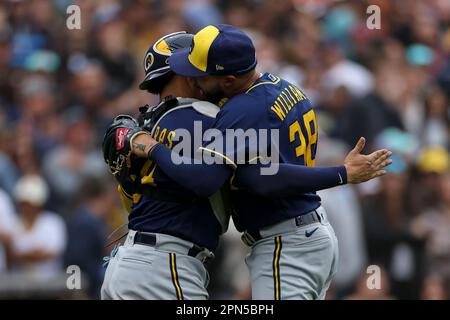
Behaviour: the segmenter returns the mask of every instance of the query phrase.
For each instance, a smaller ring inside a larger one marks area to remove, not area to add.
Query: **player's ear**
[[[236,76],[232,75],[226,75],[228,76],[223,76],[221,80],[222,85],[224,89],[228,89],[234,86],[236,79],[237,79]]]
[[[195,79],[191,77],[184,77],[186,84],[188,87],[188,88],[192,90],[195,86]]]
[[[183,77],[185,80],[186,86],[189,90],[190,94],[189,95],[190,97],[200,99],[203,97],[200,90],[196,84],[196,82],[195,78],[189,77]]]

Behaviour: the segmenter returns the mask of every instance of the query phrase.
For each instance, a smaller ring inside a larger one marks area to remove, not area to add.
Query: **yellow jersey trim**
[[[204,150],[220,156],[228,162],[234,167],[237,168],[237,166],[235,162],[228,157],[219,152],[216,151],[208,148],[202,147],[198,148],[201,150]]]
[[[258,83],[252,86],[248,89],[247,89],[245,93],[247,93],[254,89],[255,88],[261,85],[270,84],[274,85],[278,83],[280,80],[281,79],[277,77],[277,80],[272,82],[270,81],[266,81]]]

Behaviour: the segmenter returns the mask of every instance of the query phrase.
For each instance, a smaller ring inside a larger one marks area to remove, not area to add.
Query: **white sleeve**
[[[64,250],[66,246],[67,236],[66,231],[66,227],[63,219],[57,215],[52,213],[47,213],[45,221],[42,228],[42,236],[45,237],[45,241],[42,241],[43,249],[51,252],[57,254],[61,254]]]
[[[11,200],[7,194],[0,190],[0,231],[9,234],[13,234],[18,226],[18,218],[15,211],[13,204]]]

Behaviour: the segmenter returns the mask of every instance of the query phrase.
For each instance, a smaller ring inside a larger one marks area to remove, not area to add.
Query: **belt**
[[[206,248],[201,247],[195,244],[193,244],[185,253],[184,250],[177,249],[178,253],[185,254],[189,256],[193,257],[199,260],[203,263],[207,263],[214,258],[214,254]],[[140,232],[139,231],[134,234],[133,244],[140,244],[149,246],[154,247],[158,247],[157,239],[157,235],[152,233]]]
[[[318,208],[305,214],[289,219],[279,222],[269,227],[258,230],[246,230],[243,234],[241,238],[243,242],[249,246],[252,246],[256,241],[260,240],[266,236],[262,235],[261,234],[264,229],[264,233],[266,233],[267,229],[273,229],[277,228],[278,233],[290,232],[295,228],[306,226],[315,223],[319,223],[324,222],[327,220],[325,212],[322,208]]]

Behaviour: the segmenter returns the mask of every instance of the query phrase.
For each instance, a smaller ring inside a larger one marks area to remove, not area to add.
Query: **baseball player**
[[[177,74],[196,78],[197,85],[209,101],[216,103],[225,96],[228,100],[217,115],[212,127],[221,132],[224,138],[206,142],[200,150],[206,158],[212,156],[222,158],[223,162],[195,164],[191,161],[172,161],[178,157],[161,143],[156,141],[142,131],[133,135],[130,148],[135,155],[155,161],[164,172],[180,184],[200,195],[206,196],[215,193],[225,182],[230,182],[237,190],[233,191],[232,200],[235,209],[233,219],[238,230],[243,232],[243,241],[251,246],[251,252],[246,261],[250,271],[253,299],[323,299],[336,270],[338,250],[336,238],[315,191],[348,183],[359,183],[385,174],[384,167],[392,162],[388,159],[392,152],[383,149],[368,155],[360,154],[366,141],[362,137],[346,158],[343,166],[315,168],[318,134],[317,123],[312,105],[303,92],[288,82],[269,73],[261,74],[255,71],[256,64],[255,49],[249,37],[241,31],[229,25],[209,25],[195,34],[190,48],[177,51],[169,58],[171,69]],[[263,154],[278,153],[280,165],[276,175],[260,176],[255,169],[264,164],[256,158],[257,166],[249,165],[256,160],[247,158],[242,162],[240,157],[251,153],[253,146],[246,142],[235,144],[225,144],[231,129],[240,130],[259,129],[276,130],[280,133],[278,141],[271,140]]]
[[[208,294],[206,289],[209,279],[204,263],[211,259],[218,242],[219,235],[227,229],[228,217],[224,212],[215,215],[207,198],[199,198],[194,193],[168,178],[151,160],[142,160],[129,157],[129,142],[127,137],[139,125],[150,133],[154,139],[170,148],[177,144],[174,138],[180,128],[193,133],[195,121],[201,122],[204,128],[208,128],[212,123],[219,109],[213,104],[186,97],[199,96],[199,91],[189,79],[174,74],[168,64],[168,57],[176,50],[187,47],[191,44],[193,35],[181,31],[163,37],[150,46],[144,58],[145,78],[139,88],[161,96],[161,101],[157,106],[141,108],[139,122],[127,115],[118,116],[107,130],[103,143],[103,149],[105,160],[119,183],[119,192],[126,208],[130,212],[128,225],[129,231],[125,242],[110,258],[101,292],[102,299],[208,299]],[[212,200],[217,214],[220,204],[220,193],[218,200],[216,196]]]

